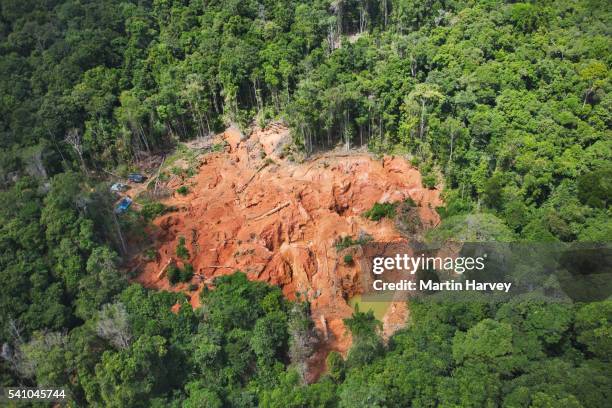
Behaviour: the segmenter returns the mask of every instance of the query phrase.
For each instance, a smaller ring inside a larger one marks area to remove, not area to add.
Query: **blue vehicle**
[[[132,203],[132,199],[128,197],[124,197],[117,205],[114,210],[115,214],[122,214],[126,212],[129,208]]]
[[[145,178],[142,174],[138,173],[131,173],[129,174],[128,175],[128,180],[132,182],[141,183],[145,180]]]

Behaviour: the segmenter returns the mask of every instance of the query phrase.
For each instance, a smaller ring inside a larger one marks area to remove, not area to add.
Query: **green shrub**
[[[190,167],[186,169],[184,174],[185,174],[186,177],[193,177],[196,173],[196,169],[192,167]]]
[[[151,261],[155,260],[157,256],[157,252],[153,248],[149,248],[144,251],[143,256],[146,261]]]
[[[404,199],[402,203],[403,203],[403,205],[410,207],[416,207],[416,203],[415,202],[411,197],[408,197]]]
[[[194,273],[194,269],[192,265],[190,264],[185,264],[181,274],[181,280],[182,282],[186,282],[190,281],[193,277]]]
[[[339,383],[344,380],[346,368],[345,366],[345,362],[340,353],[333,351],[328,355],[327,360],[328,374],[334,382]]]
[[[338,239],[335,243],[336,250],[339,251],[343,249],[345,249],[354,245],[356,245],[356,243],[353,239],[353,238],[349,236],[345,236]]]
[[[176,252],[177,256],[182,259],[188,259],[190,255],[186,247],[185,246],[185,238],[183,237],[179,237],[179,244],[177,245]]]
[[[157,202],[147,202],[142,206],[141,213],[142,217],[147,221],[152,220],[166,212],[166,207],[164,204]]]
[[[190,281],[193,277],[194,273],[194,267],[190,264],[185,264],[183,269],[179,268],[176,264],[171,264],[168,268],[166,273],[169,281],[172,285],[176,284],[180,282],[186,282]]]
[[[225,143],[215,143],[217,144],[213,144],[210,149],[212,153],[213,152],[220,152],[224,151],[225,147]]]
[[[181,270],[175,265],[173,264],[168,266],[166,273],[169,282],[173,285],[179,282],[181,277]]]
[[[177,191],[178,193],[184,196],[185,194],[186,196],[189,192],[189,190],[187,186],[182,186],[177,189]]]
[[[372,208],[364,213],[363,215],[367,218],[374,221],[378,221],[383,218],[395,218],[396,203],[375,203]]]
[[[347,265],[353,265],[354,261],[353,256],[350,254],[346,254],[343,259],[346,266]]]
[[[350,236],[340,237],[334,244],[337,251],[338,251],[354,246],[363,245],[371,241],[372,241],[372,237],[367,234],[362,234],[356,239],[354,239]]]
[[[422,182],[425,187],[429,189],[434,189],[437,181],[435,175],[431,174],[427,174],[422,177]]]

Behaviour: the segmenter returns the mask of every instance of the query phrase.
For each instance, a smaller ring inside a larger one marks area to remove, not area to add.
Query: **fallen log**
[[[248,219],[257,221],[273,214],[290,205],[289,201],[286,202],[282,204],[281,204],[265,213],[255,217],[251,218]]]
[[[170,258],[164,267],[161,269],[156,278],[156,281],[158,281],[162,278],[166,271],[168,267],[173,261],[173,260],[174,259]]]
[[[255,172],[244,185],[237,190],[237,193],[242,193],[248,186],[251,183],[258,173],[270,164],[269,162],[266,162],[255,171]]]

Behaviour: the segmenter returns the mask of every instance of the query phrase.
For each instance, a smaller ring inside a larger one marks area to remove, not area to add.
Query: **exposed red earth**
[[[294,299],[299,291],[311,301],[312,317],[324,341],[311,362],[310,376],[315,379],[325,368],[325,357],[330,350],[346,353],[352,341],[342,321],[353,313],[346,300],[361,291],[359,284],[359,251],[350,248],[338,254],[334,244],[339,237],[369,234],[376,241],[394,241],[404,239],[393,220],[383,219],[377,222],[366,219],[362,214],[377,202],[397,202],[409,197],[416,201],[418,214],[424,228],[430,228],[440,222],[435,207],[442,205],[439,190],[423,188],[420,173],[403,158],[387,156],[378,159],[367,153],[350,153],[332,152],[315,156],[299,164],[283,158],[283,146],[289,141],[289,130],[279,125],[257,129],[248,137],[243,137],[238,130],[231,128],[218,137],[226,142],[225,151],[201,155],[197,174],[183,182],[190,191],[186,196],[176,194],[162,201],[179,209],[155,219],[151,234],[157,250],[157,258],[149,263],[137,258],[133,261],[141,263],[141,272],[135,280],[147,287],[189,293],[193,307],[198,307],[198,291],[188,292],[188,284],[209,285],[214,277],[241,270],[251,279],[263,281],[280,287],[287,298]],[[174,261],[181,267],[184,262],[175,255],[179,237],[184,237],[190,257],[186,262],[192,263],[196,274],[191,282],[171,286],[165,276],[165,266]],[[393,302],[383,320],[384,334],[388,335],[404,324],[407,313],[405,302]],[[347,266],[342,257],[351,252],[357,261]],[[175,189],[181,184],[170,182],[169,187]]]

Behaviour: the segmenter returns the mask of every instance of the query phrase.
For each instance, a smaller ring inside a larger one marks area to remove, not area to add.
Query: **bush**
[[[346,266],[347,265],[353,265],[354,261],[353,256],[350,254],[346,254],[343,259]]]
[[[403,205],[410,207],[416,207],[416,203],[415,202],[411,197],[408,197],[403,200]]]
[[[148,221],[152,220],[166,212],[166,207],[164,204],[157,202],[145,202],[140,213],[145,220]]]
[[[396,203],[375,203],[372,208],[364,213],[363,215],[367,218],[374,221],[378,221],[383,218],[395,218]]]
[[[333,351],[328,355],[327,360],[328,374],[334,382],[339,383],[343,381],[345,374],[345,362],[340,353]]]
[[[189,192],[189,190],[187,186],[182,186],[177,189],[177,191],[178,193],[184,196],[185,194],[186,196]]]
[[[168,268],[166,273],[169,281],[172,285],[176,284],[180,282],[188,282],[193,278],[194,272],[193,266],[190,264],[185,264],[183,269],[179,268],[176,264],[171,264]],[[195,290],[194,288],[189,290]]]
[[[342,237],[337,240],[334,245],[335,245],[337,251],[339,251],[355,245],[356,245],[356,241],[354,241],[352,237],[348,236],[344,237]]]
[[[437,181],[435,175],[431,174],[427,174],[422,177],[422,182],[425,187],[429,189],[434,189]]]
[[[339,251],[350,247],[359,245],[363,245],[371,241],[372,237],[367,234],[362,234],[356,239],[354,239],[350,236],[341,237],[336,241],[334,245],[337,251]]]
[[[179,237],[179,243],[176,249],[176,253],[179,258],[184,259],[188,259],[190,255],[186,247],[185,246],[185,238],[183,237]]]
[[[175,265],[173,264],[168,266],[166,274],[169,282],[173,285],[179,282],[180,280],[181,274],[181,270]]]
[[[148,261],[152,261],[156,259],[157,255],[157,254],[156,250],[152,248],[149,248],[145,250],[143,254],[144,259]]]
[[[217,144],[213,144],[210,149],[212,153],[213,152],[221,152],[225,150],[225,143],[215,143]]]
[[[185,264],[183,271],[182,269],[181,280],[182,282],[186,282],[190,281],[193,277],[194,273],[194,269],[192,265],[190,264]]]

